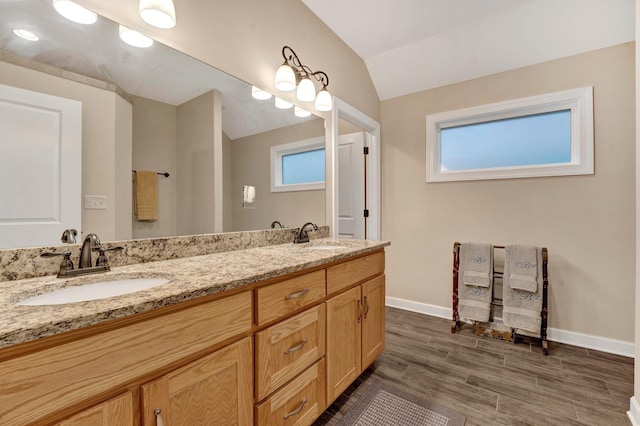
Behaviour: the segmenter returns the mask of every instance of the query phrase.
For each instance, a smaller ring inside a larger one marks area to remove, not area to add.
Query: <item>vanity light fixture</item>
[[[284,58],[284,62],[278,69],[275,76],[275,86],[278,90],[285,91],[291,91],[297,88],[296,97],[299,101],[308,102],[315,101],[315,106],[318,111],[330,111],[333,106],[332,97],[327,88],[329,81],[327,74],[322,71],[313,71],[307,66],[302,63],[294,51],[288,46],[284,46],[282,50],[282,54]],[[322,87],[321,91],[316,95],[316,90],[312,78],[321,83]]]
[[[142,19],[149,24],[155,27],[165,29],[173,28],[176,24],[176,16],[174,4],[172,0],[140,0],[139,7],[139,14]]]
[[[27,30],[21,29],[14,29],[13,32],[18,36],[24,39],[31,41],[38,41],[39,37],[33,33]]]
[[[137,31],[128,28],[122,25],[119,25],[119,35],[122,40],[126,43],[132,46],[141,48],[145,48],[149,47],[153,45],[153,39],[146,36]]]
[[[272,94],[257,87],[253,86],[252,87],[252,97],[259,100],[267,100],[271,98]]]
[[[296,117],[305,118],[305,117],[309,117],[311,114],[311,112],[299,107],[296,105],[294,109],[294,113]]]
[[[89,10],[70,0],[52,0],[53,7],[59,14],[72,21],[81,24],[94,24],[97,20],[97,14],[94,12]]]
[[[294,106],[293,105],[293,104],[278,97],[275,97],[275,104],[276,108],[281,109],[288,109]]]

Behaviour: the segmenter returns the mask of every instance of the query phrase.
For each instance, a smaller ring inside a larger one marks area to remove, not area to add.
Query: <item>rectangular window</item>
[[[320,137],[271,147],[271,191],[276,192],[325,189],[325,137]]]
[[[427,182],[513,178],[562,175],[593,174],[593,134],[592,87],[578,89],[436,114],[427,116]]]

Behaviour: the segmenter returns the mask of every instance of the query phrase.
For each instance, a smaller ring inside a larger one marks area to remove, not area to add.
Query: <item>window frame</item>
[[[593,86],[580,88],[495,103],[433,114],[426,115],[426,182],[436,182],[516,178],[594,174],[593,90]],[[570,110],[571,122],[571,160],[565,163],[543,164],[445,171],[441,170],[441,160],[440,131],[446,128],[557,111]]]
[[[275,146],[271,146],[271,192],[285,192],[296,191],[319,190],[325,189],[326,173],[326,155],[325,136],[318,137]],[[282,160],[283,156],[311,151],[319,149],[325,149],[325,180],[300,184],[282,184]]]

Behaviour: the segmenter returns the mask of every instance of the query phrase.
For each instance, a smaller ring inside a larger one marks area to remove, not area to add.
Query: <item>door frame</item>
[[[338,197],[339,193],[338,182],[338,159],[337,155],[338,145],[338,123],[340,118],[359,127],[372,135],[371,140],[365,142],[369,148],[369,154],[367,158],[367,166],[366,179],[367,183],[366,192],[369,215],[367,225],[368,239],[377,240],[381,239],[381,195],[380,191],[381,185],[380,174],[380,123],[344,101],[334,96],[334,107],[327,120],[326,133],[326,221],[330,228],[331,237],[337,237],[338,223]]]

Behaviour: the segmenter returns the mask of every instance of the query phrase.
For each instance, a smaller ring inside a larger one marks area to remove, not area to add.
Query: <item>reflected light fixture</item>
[[[119,35],[122,40],[126,43],[132,46],[141,48],[145,48],[149,47],[153,45],[153,39],[146,36],[137,31],[128,28],[122,25],[119,25]]]
[[[315,106],[318,111],[330,111],[333,106],[332,97],[327,88],[329,81],[327,74],[322,71],[313,71],[307,66],[302,63],[294,51],[288,46],[283,46],[282,53],[285,62],[277,69],[275,77],[275,86],[278,90],[285,91],[292,91],[297,88],[296,93],[296,98],[303,102],[311,102],[315,100]],[[311,79],[314,79],[322,84],[322,89],[317,95],[314,83]]]
[[[176,24],[176,16],[174,4],[172,0],[140,0],[139,7],[139,14],[142,19],[149,24],[155,27],[165,29],[173,28]]]
[[[278,97],[275,97],[275,104],[276,108],[281,109],[288,109],[294,106],[293,105],[293,104]]]
[[[312,113],[296,105],[294,109],[294,113],[296,117],[298,117],[302,118],[309,117],[311,114]]]
[[[72,21],[81,24],[94,24],[97,20],[97,14],[69,0],[52,0],[53,7],[59,14]]]
[[[259,100],[267,100],[271,98],[272,94],[259,88],[255,86],[252,86],[252,97]]]
[[[18,36],[24,39],[31,41],[38,41],[39,37],[30,31],[22,29],[14,29],[13,32]]]

